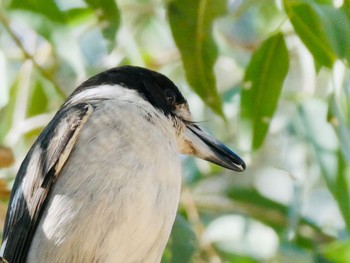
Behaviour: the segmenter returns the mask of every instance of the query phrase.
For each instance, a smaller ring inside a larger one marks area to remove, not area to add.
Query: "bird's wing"
[[[40,135],[28,153],[21,166],[14,183],[8,209],[4,228],[3,239],[0,255],[10,263],[24,263],[34,234],[42,213],[46,198],[60,173],[61,169],[65,163],[71,152],[82,128],[93,111],[93,107],[85,103],[81,103],[70,107],[61,109]]]

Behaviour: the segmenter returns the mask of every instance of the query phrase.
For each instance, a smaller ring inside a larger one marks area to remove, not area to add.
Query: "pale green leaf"
[[[10,89],[9,96],[9,100],[5,106],[0,111],[0,124],[1,122],[0,129],[0,144],[4,144],[4,139],[8,132],[11,128],[13,123],[13,115],[16,109],[16,99],[18,95],[20,89],[19,88],[19,82],[18,78],[17,78],[12,85]]]
[[[340,141],[340,148],[343,154],[345,159],[350,163],[350,129],[348,126],[346,118],[342,113],[339,107],[340,106],[334,95],[330,98],[328,118],[331,124],[333,124],[334,129]]]
[[[333,263],[346,263],[350,262],[350,240],[348,239],[346,240],[336,241],[328,245],[323,249],[323,253],[328,260]]]
[[[320,15],[321,22],[322,24],[328,40],[331,46],[333,51],[338,57],[342,59],[347,59],[350,63],[350,18],[346,14],[345,9],[337,9],[330,5],[321,5],[316,9]]]
[[[48,100],[47,96],[45,92],[45,86],[44,88],[41,82],[37,82],[34,86],[31,92],[31,95],[28,101],[27,115],[28,117],[33,116],[44,113],[46,112],[48,104]]]
[[[336,58],[325,32],[323,25],[319,16],[312,6],[302,1],[294,0],[284,0],[285,10],[296,32],[305,45],[310,51],[317,62],[322,65],[331,68]]]

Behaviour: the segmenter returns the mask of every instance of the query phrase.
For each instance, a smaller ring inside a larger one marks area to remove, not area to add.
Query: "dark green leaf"
[[[182,216],[178,214],[176,218],[168,245],[167,249],[164,254],[162,261],[162,263],[184,263],[191,262],[191,259],[196,249],[196,240],[195,235],[189,224]]]
[[[233,188],[233,189],[228,191],[228,196],[232,199],[236,201],[240,201],[246,203],[254,204],[255,205],[261,209],[261,213],[265,209],[269,209],[272,211],[274,211],[282,214],[287,215],[289,209],[285,206],[267,198],[263,196],[254,189],[237,188]],[[268,219],[268,217],[270,216],[266,215]]]
[[[102,1],[98,0],[84,0],[95,13],[99,22],[99,25],[102,31],[103,35],[107,42],[107,46],[111,49],[115,43],[115,39],[116,35],[120,22],[120,16],[118,8],[115,0],[106,0]]]
[[[65,18],[63,12],[59,9],[54,0],[44,0],[46,1],[38,0],[25,1],[21,0],[12,0],[10,4],[10,8],[13,9],[19,9],[29,11],[40,14],[52,21],[60,23],[64,23],[65,22]]]
[[[289,225],[290,208],[289,207],[272,200],[262,195],[254,189],[234,188],[228,191],[228,195],[234,202],[235,206],[239,208],[240,213],[247,215],[273,228],[275,231],[281,235],[285,235],[285,230]],[[324,233],[322,231],[318,226],[309,219],[301,217],[298,221],[298,226],[296,235],[293,241],[300,246],[306,248],[314,248],[314,240],[318,240],[319,243],[333,241],[335,238]],[[308,228],[307,232],[303,231]]]
[[[333,64],[336,59],[336,55],[333,52],[332,47],[325,33],[325,31],[318,14],[312,7],[312,6],[304,2],[296,0],[284,0],[284,4],[286,12],[296,32],[305,45],[309,50],[312,54],[315,59],[322,65],[331,68]]]
[[[267,133],[269,125],[275,111],[284,81],[288,71],[289,65],[289,61],[288,52],[284,40],[283,35],[279,33],[266,40],[254,54],[247,68],[244,78],[243,88],[241,92],[241,119],[246,133],[251,132],[252,149],[256,149],[261,146]]]
[[[180,51],[188,82],[193,89],[214,112],[223,116],[221,100],[216,89],[216,82],[213,70],[214,65],[218,55],[217,48],[212,36],[212,25],[214,20],[226,12],[226,0],[194,0],[190,3],[186,0],[174,0],[169,3],[168,8],[168,13],[169,21],[173,36],[177,46]]]

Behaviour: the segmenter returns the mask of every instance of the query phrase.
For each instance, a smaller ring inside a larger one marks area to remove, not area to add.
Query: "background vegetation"
[[[242,155],[249,168],[242,174],[233,173],[202,161],[183,157],[184,171],[182,195],[178,216],[162,262],[350,262],[350,164],[350,0],[171,0],[167,1],[155,0],[44,0],[0,0],[0,143],[2,147],[0,151],[0,194],[2,198],[0,218],[4,219],[9,188],[21,162],[30,146],[70,92],[82,81],[96,73],[117,65],[130,64],[147,67],[164,73],[178,85],[189,101],[195,120]]]

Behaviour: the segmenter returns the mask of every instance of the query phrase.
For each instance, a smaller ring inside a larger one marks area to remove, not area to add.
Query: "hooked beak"
[[[244,162],[240,157],[221,142],[216,139],[209,134],[202,130],[196,125],[192,123],[186,123],[186,129],[184,133],[185,141],[190,149],[184,150],[184,154],[192,155],[216,164],[225,168],[236,171],[241,172],[245,170],[246,166]]]

